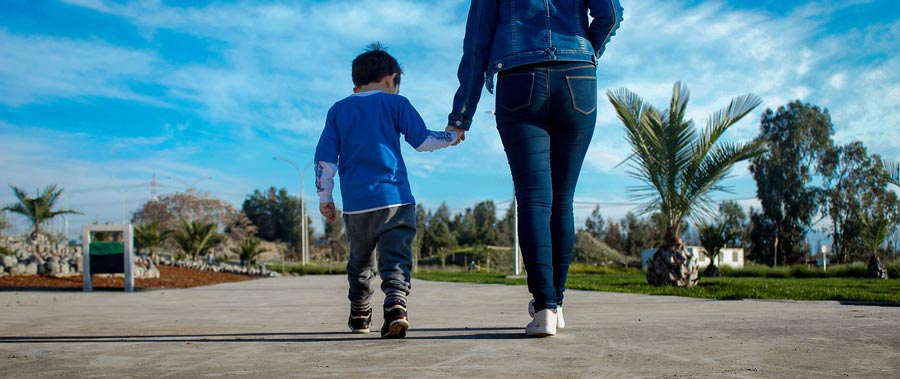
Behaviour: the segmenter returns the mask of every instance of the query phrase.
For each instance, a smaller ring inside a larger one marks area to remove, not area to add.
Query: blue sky
[[[80,223],[121,221],[123,205],[128,216],[151,197],[153,174],[157,175],[157,193],[180,191],[191,185],[238,206],[251,191],[276,186],[299,192],[300,182],[295,168],[271,158],[281,155],[304,166],[310,161],[329,105],[351,93],[350,62],[371,41],[381,41],[398,59],[406,72],[401,89],[433,129],[443,129],[454,92],[468,2],[456,0],[426,1],[370,0],[312,1],[199,1],[7,0],[0,3],[0,160],[0,186],[16,185],[32,191],[54,183],[66,188],[64,203],[86,215],[70,217],[70,233],[77,233]],[[702,126],[709,114],[726,105],[731,97],[752,92],[762,97],[764,104],[732,129],[726,138],[743,142],[757,135],[761,111],[798,99],[830,109],[839,144],[860,140],[874,153],[900,159],[900,55],[900,22],[894,0],[801,1],[747,0],[623,0],[625,22],[606,50],[598,71],[600,102],[597,128],[576,195],[576,222],[581,223],[597,202],[606,217],[620,218],[635,207],[625,188],[633,184],[625,166],[614,167],[630,153],[621,126],[604,95],[607,89],[626,87],[662,107],[678,79],[692,88],[690,115]],[[466,143],[430,154],[404,150],[416,199],[432,210],[445,200],[453,211],[461,211],[478,201],[495,200],[503,212],[513,194],[507,164],[492,118],[493,96],[485,93]],[[735,193],[717,195],[722,199],[739,199],[747,208],[755,203],[755,184],[743,164],[728,181]],[[305,198],[315,206],[312,169],[305,173]],[[0,205],[14,201],[10,190],[0,189]]]

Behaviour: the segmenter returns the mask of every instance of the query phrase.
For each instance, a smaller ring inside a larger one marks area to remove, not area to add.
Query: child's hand
[[[457,135],[457,140],[452,143],[451,146],[454,146],[465,140],[465,130],[457,128],[453,126],[447,126],[444,131],[454,131]]]
[[[329,202],[325,203],[320,203],[320,213],[325,217],[328,222],[334,222],[336,218],[336,211],[335,206],[333,202]]]

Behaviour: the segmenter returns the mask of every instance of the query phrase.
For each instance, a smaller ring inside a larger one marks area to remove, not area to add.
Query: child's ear
[[[395,79],[398,74],[396,72],[385,77],[385,83],[388,87],[389,88],[393,88],[397,87],[395,84]]]
[[[360,87],[359,86],[355,86],[352,90],[353,93],[358,93],[360,89]]]

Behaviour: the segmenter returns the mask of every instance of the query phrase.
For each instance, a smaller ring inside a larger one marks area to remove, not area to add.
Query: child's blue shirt
[[[329,109],[324,129],[317,146],[314,160],[317,162],[317,185],[322,203],[330,200],[330,187],[326,197],[322,195],[325,190],[318,182],[324,163],[337,163],[344,213],[360,213],[398,205],[415,203],[408,180],[407,169],[400,151],[400,135],[415,149],[425,145],[426,139],[432,140],[437,138],[445,142],[444,147],[455,139],[455,134],[429,131],[422,118],[405,97],[378,91],[371,91],[352,95],[337,102]]]

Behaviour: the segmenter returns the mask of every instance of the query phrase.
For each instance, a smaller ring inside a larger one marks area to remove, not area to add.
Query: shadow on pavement
[[[203,334],[124,335],[66,336],[0,336],[0,344],[70,343],[236,343],[266,343],[352,341],[379,340],[379,336],[377,330],[367,335],[333,331],[315,332],[265,333]],[[525,338],[522,328],[423,328],[421,329],[411,329],[408,333],[406,340],[443,340],[466,339],[514,339]]]

